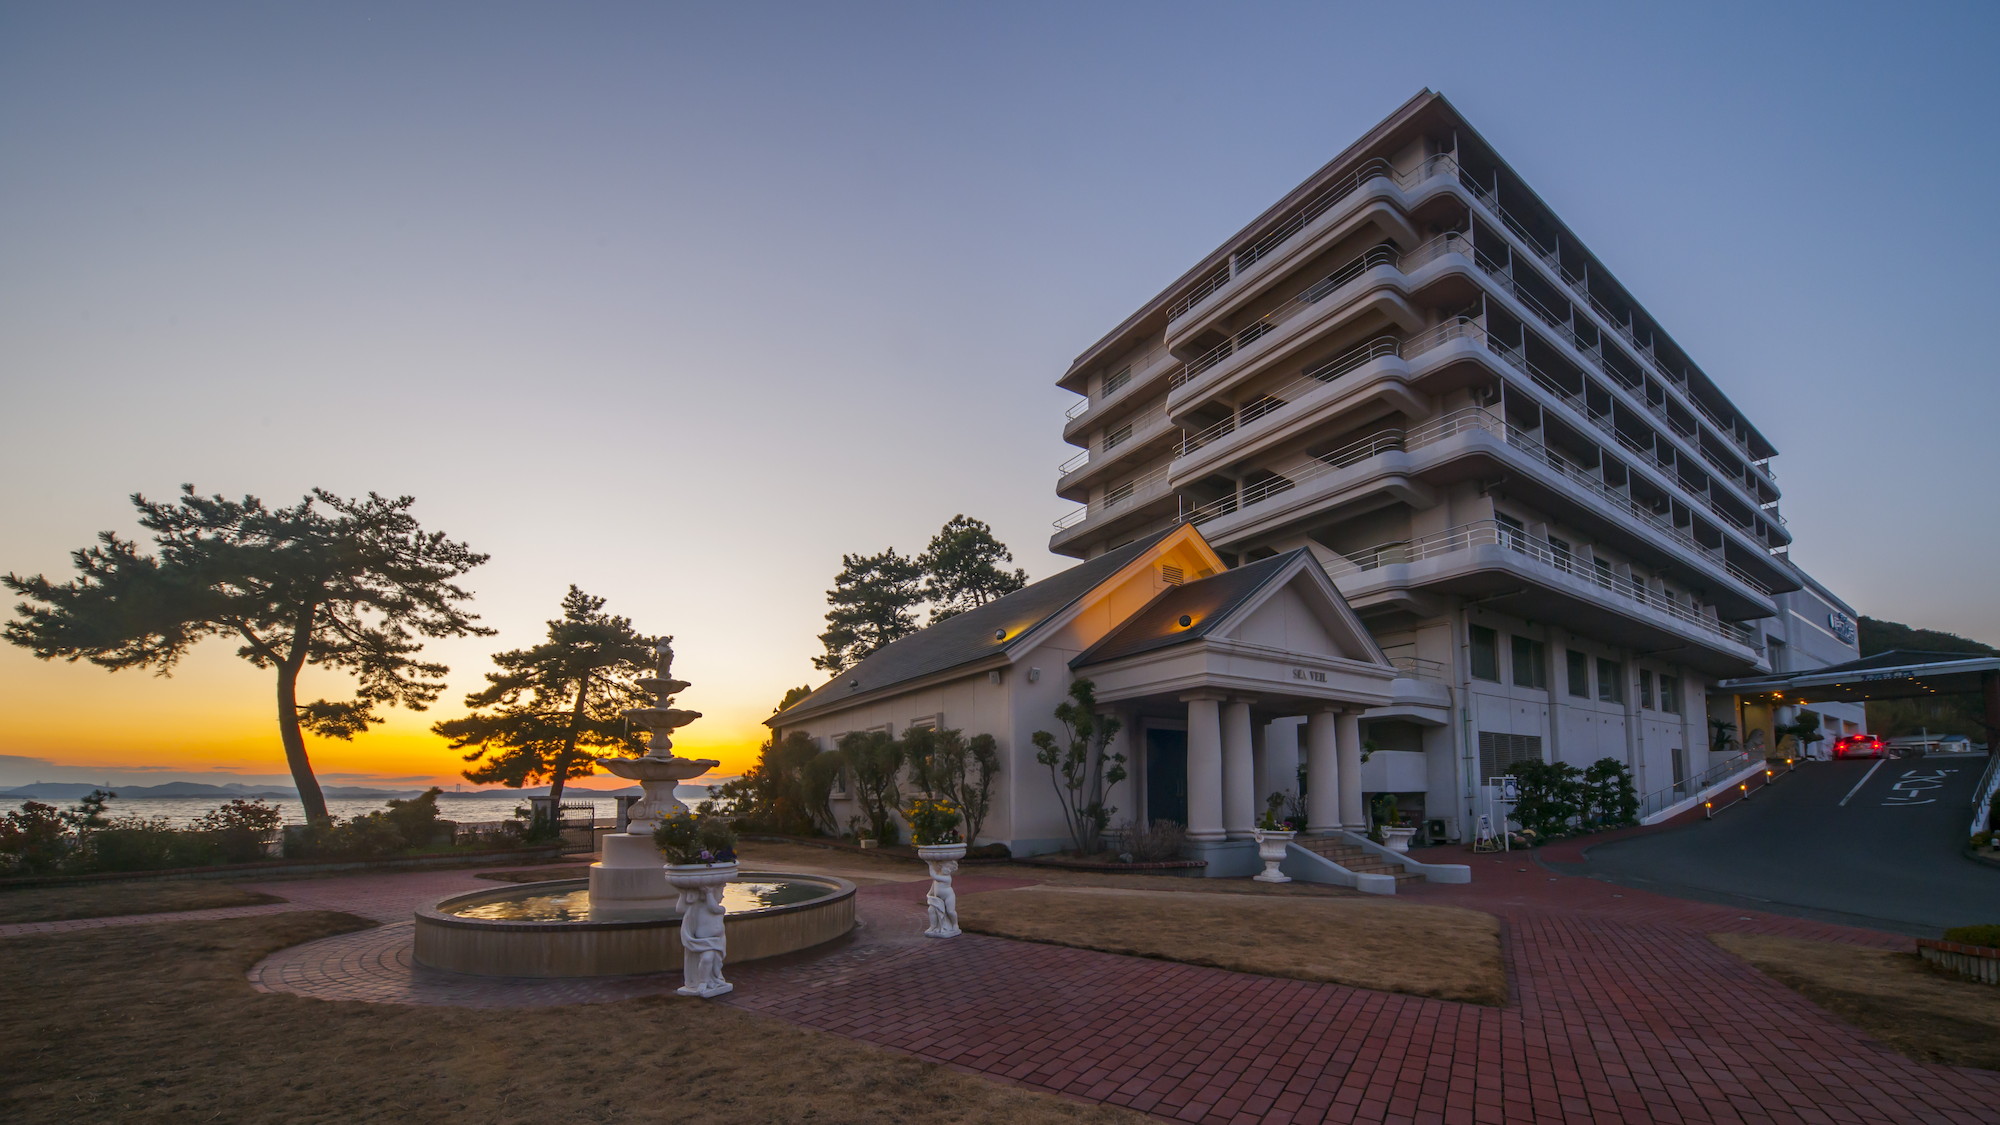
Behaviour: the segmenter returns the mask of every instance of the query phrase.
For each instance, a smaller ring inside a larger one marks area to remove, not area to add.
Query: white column
[[[1256,827],[1258,810],[1252,738],[1252,720],[1249,702],[1238,700],[1225,704],[1221,710],[1223,819],[1226,835],[1232,839],[1249,839]]]
[[[1341,772],[1336,743],[1336,712],[1330,708],[1311,712],[1306,725],[1307,749],[1307,832],[1311,834],[1330,834],[1340,829]]]
[[[1188,726],[1186,764],[1188,808],[1188,838],[1198,841],[1219,841],[1225,838],[1222,793],[1223,751],[1218,695],[1198,694],[1185,697],[1188,708]]]
[[[1361,775],[1361,740],[1358,712],[1348,711],[1340,714],[1337,720],[1340,787],[1339,809],[1342,826],[1351,831],[1361,832],[1366,830]]]

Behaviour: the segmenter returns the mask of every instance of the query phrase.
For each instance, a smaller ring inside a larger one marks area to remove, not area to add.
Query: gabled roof
[[[767,726],[790,721],[844,704],[848,699],[1004,654],[1039,626],[1054,617],[1173,533],[1171,529],[1143,538],[1072,567],[980,607],[955,616],[884,646],[789,708],[766,720]]]
[[[1073,669],[1197,640],[1206,636],[1267,585],[1280,580],[1294,560],[1310,553],[1303,548],[1167,589],[1113,631],[1069,663]],[[1184,628],[1177,623],[1183,615],[1190,617],[1192,624]]]

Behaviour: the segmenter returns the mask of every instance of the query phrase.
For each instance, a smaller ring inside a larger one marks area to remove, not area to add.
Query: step
[[[1358,873],[1388,875],[1400,882],[1423,878],[1422,874],[1409,871],[1400,864],[1349,841],[1330,837],[1306,837],[1294,841],[1298,845],[1351,871]]]

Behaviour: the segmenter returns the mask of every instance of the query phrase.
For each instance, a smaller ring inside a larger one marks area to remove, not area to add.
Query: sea
[[[105,814],[114,819],[122,817],[164,818],[173,826],[185,826],[213,809],[228,802],[227,796],[118,798],[110,802]],[[514,820],[514,811],[529,804],[523,795],[512,793],[490,793],[455,795],[448,791],[439,797],[440,817],[466,825]],[[327,798],[328,813],[343,820],[386,809],[386,798]],[[616,821],[616,798],[591,796],[572,790],[564,794],[564,805],[590,805],[601,824]],[[284,824],[301,824],[306,821],[296,798],[268,797],[263,802],[278,808]],[[682,784],[676,788],[676,797],[692,805],[708,797],[708,786]],[[74,800],[44,799],[44,803],[67,809]],[[15,807],[19,802],[5,802],[6,808]]]

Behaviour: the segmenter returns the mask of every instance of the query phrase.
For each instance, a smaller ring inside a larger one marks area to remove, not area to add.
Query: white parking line
[[[1839,803],[1839,807],[1844,807],[1853,796],[1863,787],[1876,771],[1880,769],[1886,760],[1878,758],[1873,766]]]

